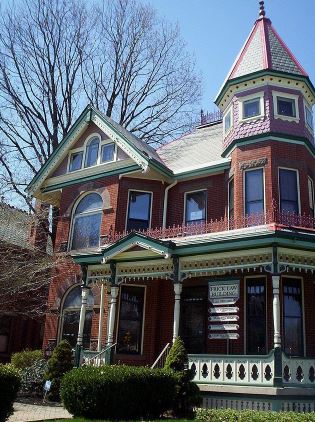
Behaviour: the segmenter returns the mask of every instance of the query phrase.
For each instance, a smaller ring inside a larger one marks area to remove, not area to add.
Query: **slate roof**
[[[232,79],[259,71],[266,70],[280,71],[307,77],[307,74],[298,61],[275,30],[271,22],[268,18],[261,16],[256,22],[250,34],[230,71],[227,80]]]
[[[223,149],[223,131],[222,122],[208,126],[200,127],[188,134],[157,149],[157,152],[163,161],[175,174],[179,172],[196,168],[200,168],[217,163],[225,162],[229,161],[221,157]]]

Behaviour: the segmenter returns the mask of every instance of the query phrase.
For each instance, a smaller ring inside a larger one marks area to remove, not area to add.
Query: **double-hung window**
[[[148,192],[136,191],[130,191],[129,194],[128,215],[127,218],[127,231],[138,230],[144,230],[149,229],[150,225],[151,209],[152,193]]]
[[[83,157],[83,151],[78,151],[80,152],[75,152],[71,154],[70,159],[69,168],[69,172],[72,172],[81,169],[82,165]]]
[[[110,162],[115,160],[115,145],[114,143],[110,143],[102,146],[101,158],[101,162],[103,163],[106,162]]]
[[[263,169],[262,168],[258,169],[250,170],[245,171],[245,215],[250,216],[256,214],[262,214],[264,211],[264,176]]]
[[[280,211],[289,212],[296,213],[294,214],[299,214],[299,208],[298,185],[298,174],[296,170],[279,168],[279,182],[280,194],[279,192],[280,200]]]
[[[302,288],[300,279],[283,278],[283,320],[284,342],[284,350],[288,355],[303,356],[303,321],[302,298]]]
[[[127,354],[140,354],[141,352],[143,319],[144,299],[144,287],[128,286],[122,286],[121,290],[119,318],[117,341],[117,352]]]
[[[185,225],[200,223],[206,223],[206,204],[207,200],[206,189],[201,191],[191,192],[186,193],[185,198]]]

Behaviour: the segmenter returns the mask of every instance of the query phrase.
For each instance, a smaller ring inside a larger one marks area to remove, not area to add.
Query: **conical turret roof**
[[[307,77],[308,75],[281,38],[274,28],[270,20],[264,16],[264,10],[260,17],[256,22],[252,30],[241,51],[232,67],[227,79],[228,80],[243,76],[259,71],[267,70],[284,72]]]

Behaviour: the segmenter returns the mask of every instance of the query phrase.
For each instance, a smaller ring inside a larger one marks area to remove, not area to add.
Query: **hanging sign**
[[[235,324],[212,324],[214,325],[209,325],[208,328],[211,331],[215,330],[216,331],[237,331],[239,327],[239,325]]]
[[[208,333],[208,338],[212,340],[216,339],[231,340],[235,340],[239,338],[239,334],[237,333],[210,333],[209,335]]]
[[[240,284],[239,280],[223,280],[221,281],[214,281],[208,282],[208,298],[210,302],[214,305],[222,305],[235,304],[239,298]]]
[[[209,322],[236,322],[239,320],[239,316],[237,315],[212,315],[214,316],[209,316],[208,319]]]
[[[238,313],[239,309],[238,307],[210,307],[209,309],[209,313],[213,314],[217,314]]]

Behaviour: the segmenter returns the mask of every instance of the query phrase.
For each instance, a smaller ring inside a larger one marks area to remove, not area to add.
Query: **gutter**
[[[164,197],[163,215],[163,217],[162,228],[166,228],[166,219],[167,215],[168,201],[168,194],[169,190],[177,184],[177,180],[176,179],[173,183],[166,187]]]

